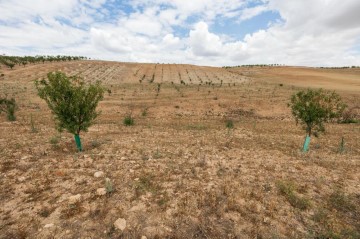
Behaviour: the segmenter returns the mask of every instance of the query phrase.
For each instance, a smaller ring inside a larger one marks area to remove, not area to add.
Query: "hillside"
[[[0,115],[0,201],[0,238],[140,238],[144,236],[151,238],[328,238],[358,238],[360,234],[360,124],[326,124],[326,133],[312,139],[310,152],[305,154],[300,151],[306,133],[295,122],[287,105],[292,94],[302,88],[319,87],[337,91],[352,110],[353,116],[360,120],[360,69],[321,69],[298,67],[253,67],[221,68],[174,64],[145,64],[91,61],[72,61],[16,66],[11,70],[4,66],[0,68],[0,96],[14,97],[18,103],[17,122],[7,122],[4,114]],[[99,79],[108,90],[99,107],[101,114],[89,131],[82,134],[85,152],[77,153],[72,134],[56,132],[53,118],[46,104],[36,94],[33,80],[45,77],[48,71],[60,70],[72,75],[78,74],[91,83]],[[136,120],[134,126],[124,126],[123,118],[130,115]],[[120,218],[127,220],[123,231],[113,225]],[[113,187],[103,196],[99,189],[108,186],[107,179]],[[342,137],[345,141],[345,149],[338,150]],[[233,128],[226,128],[227,121],[235,123]]]

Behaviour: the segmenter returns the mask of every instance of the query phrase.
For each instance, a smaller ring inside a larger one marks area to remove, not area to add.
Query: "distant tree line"
[[[269,67],[280,66],[284,66],[286,65],[278,64],[247,64],[249,65],[245,65],[231,66],[223,66],[223,68],[227,69],[231,68],[244,67]]]
[[[31,56],[14,56],[0,55],[0,64],[2,64],[12,69],[15,65],[19,65],[19,66],[23,65],[24,67],[28,64],[32,64],[50,62],[60,62],[80,60],[85,60],[89,58],[82,56],[66,56],[62,55],[52,56],[47,55],[47,56],[43,55]]]
[[[360,68],[360,66],[344,66],[340,67],[319,67],[317,68],[324,69],[343,69],[356,68]]]

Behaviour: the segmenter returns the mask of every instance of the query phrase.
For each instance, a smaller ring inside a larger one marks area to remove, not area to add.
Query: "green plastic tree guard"
[[[80,152],[82,151],[82,147],[80,137],[78,134],[76,134],[74,135],[77,148]]]
[[[308,152],[310,143],[310,139],[311,139],[309,135],[307,135],[305,139],[305,141],[303,147],[303,152]]]

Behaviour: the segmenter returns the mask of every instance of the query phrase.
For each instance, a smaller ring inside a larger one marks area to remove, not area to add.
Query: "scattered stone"
[[[141,239],[147,239],[147,237],[146,236],[142,236]]]
[[[129,170],[130,173],[134,173],[134,170],[132,169]]]
[[[79,194],[71,196],[68,198],[69,204],[74,204],[80,201],[81,199],[81,194]]]
[[[270,224],[271,219],[268,217],[264,217],[263,222],[266,224]]]
[[[103,176],[105,174],[103,173],[105,172],[99,171],[94,173],[94,177],[98,178]]]
[[[25,160],[29,158],[29,156],[25,156],[21,157],[21,160]]]
[[[117,219],[114,223],[115,228],[116,228],[122,231],[126,228],[126,220],[122,218]]]
[[[45,228],[49,228],[54,226],[54,224],[52,223],[48,224],[47,224],[43,227]]]
[[[23,182],[27,179],[23,176],[21,177],[19,177],[18,180],[19,182]]]
[[[122,156],[124,157],[121,157],[121,160],[126,160],[126,157]]]
[[[106,189],[104,188],[98,188],[97,191],[97,195],[101,196],[106,195]]]
[[[66,148],[63,148],[63,152],[68,152],[70,151]]]

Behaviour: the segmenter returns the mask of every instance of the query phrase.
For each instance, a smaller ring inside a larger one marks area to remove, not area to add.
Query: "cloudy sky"
[[[87,56],[96,59],[138,62],[184,63],[220,66],[229,65],[271,63],[294,65],[321,66],[360,65],[360,0],[354,0],[0,0],[0,54],[14,55],[61,54]]]

